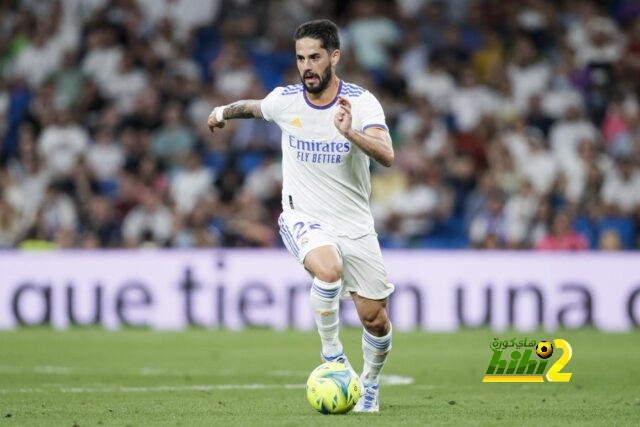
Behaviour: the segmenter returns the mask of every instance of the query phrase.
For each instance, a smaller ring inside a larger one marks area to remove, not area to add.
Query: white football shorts
[[[350,292],[354,292],[362,297],[375,300],[383,299],[389,296],[394,290],[394,285],[388,281],[379,244],[375,234],[370,234],[354,239],[344,236],[340,236],[329,227],[299,212],[293,211],[284,211],[279,218],[280,235],[288,251],[303,265],[307,254],[312,250],[321,246],[330,245],[335,246],[343,260],[342,283],[342,298],[350,298]]]

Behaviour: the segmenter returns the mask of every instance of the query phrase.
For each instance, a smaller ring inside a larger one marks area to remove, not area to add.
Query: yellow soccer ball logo
[[[341,363],[333,362],[328,362],[321,365],[312,371],[308,379],[306,388],[308,401],[314,409],[324,414],[343,414],[349,412],[355,405],[359,399],[361,387],[360,380],[354,372]]]
[[[536,349],[536,353],[540,358],[545,359],[549,358],[553,353],[553,347],[551,343],[547,341],[541,341],[537,344]]]

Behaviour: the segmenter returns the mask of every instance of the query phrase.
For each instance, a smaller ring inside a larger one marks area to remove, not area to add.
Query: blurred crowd
[[[274,86],[299,83],[291,35],[299,23],[321,17],[332,19],[340,26],[343,54],[337,75],[371,90],[383,103],[397,158],[392,169],[372,164],[372,207],[382,247],[602,250],[636,249],[640,247],[640,3],[630,0],[593,1],[587,0],[456,0],[338,1],[316,0],[0,0],[0,247],[51,247],[66,248],[264,246],[282,245],[277,234],[281,184],[279,128],[260,120],[235,120],[212,136],[205,124],[212,107],[245,98],[262,99]]]

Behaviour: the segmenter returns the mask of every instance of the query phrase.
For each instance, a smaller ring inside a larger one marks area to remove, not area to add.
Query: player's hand
[[[222,107],[216,107],[209,115],[207,123],[209,128],[211,132],[213,132],[215,128],[222,128],[225,126],[226,122],[225,120],[221,121],[218,121],[216,117],[217,117],[217,109]]]
[[[345,135],[351,129],[352,125],[352,120],[351,105],[349,101],[343,96],[339,96],[338,101],[339,109],[334,118],[334,124],[341,134]]]

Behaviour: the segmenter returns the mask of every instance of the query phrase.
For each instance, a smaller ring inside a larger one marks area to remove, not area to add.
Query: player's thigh
[[[343,284],[345,291],[352,292],[361,297],[371,300],[384,300],[394,291],[394,285],[388,281],[387,275],[378,241],[375,235],[369,235],[356,239],[341,238],[340,242],[343,264]]]

